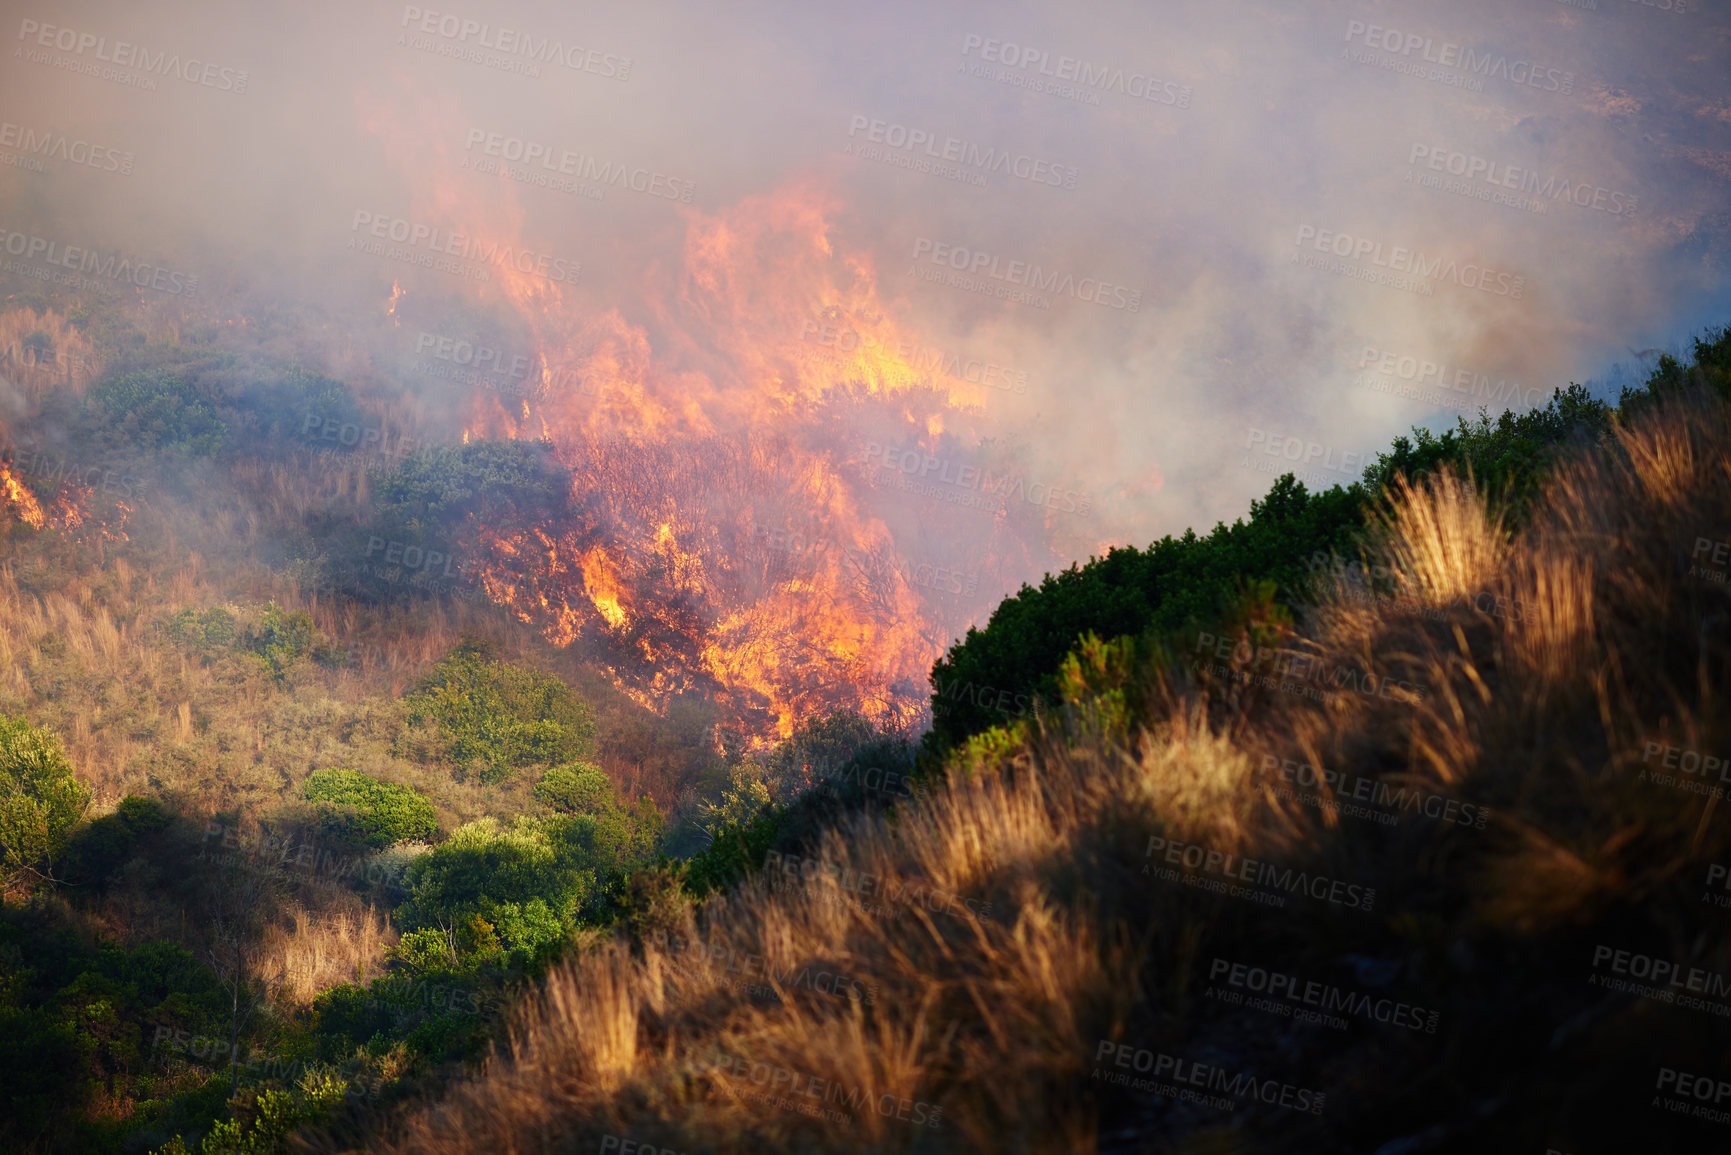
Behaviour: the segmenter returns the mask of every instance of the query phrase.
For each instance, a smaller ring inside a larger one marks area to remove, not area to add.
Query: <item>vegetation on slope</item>
[[[387,1128],[376,1142],[401,1151],[552,1150],[608,1138],[682,1150],[1605,1150],[1696,1151],[1716,1142],[1716,1125],[1670,1111],[1654,1097],[1655,1073],[1722,1071],[1731,1043],[1718,1014],[1625,990],[1628,958],[1657,959],[1707,977],[1731,974],[1731,939],[1702,896],[1731,853],[1698,757],[1731,741],[1731,582],[1713,554],[1731,520],[1731,410],[1708,372],[1633,395],[1606,417],[1607,436],[1550,458],[1518,515],[1443,468],[1416,486],[1399,478],[1358,544],[1377,580],[1334,571],[1313,579],[1292,622],[1252,621],[1152,657],[1098,638],[1067,656],[1059,707],[973,740],[912,801],[844,823],[804,856],[771,855],[758,874],[696,910],[663,903],[624,934],[562,964],[530,999],[487,1074]],[[1221,1074],[1198,1102],[1178,1099],[1179,1065]]]

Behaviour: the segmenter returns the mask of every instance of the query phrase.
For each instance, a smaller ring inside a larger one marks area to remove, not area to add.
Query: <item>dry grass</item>
[[[774,886],[773,871],[687,917],[667,942],[606,942],[554,972],[481,1076],[398,1122],[379,1150],[563,1152],[606,1133],[691,1151],[1093,1150],[1112,1132],[1130,1149],[1229,1142],[1204,1116],[1155,1108],[1089,1080],[1098,1039],[1127,1040],[1313,1086],[1353,1088],[1324,1121],[1241,1105],[1231,1150],[1370,1150],[1406,1135],[1481,1147],[1494,1135],[1539,1150],[1555,1132],[1639,1144],[1662,1119],[1604,1117],[1616,1095],[1651,1083],[1651,1068],[1605,1049],[1642,1014],[1580,982],[1591,937],[1731,971],[1731,934],[1700,931],[1702,863],[1731,860],[1731,834],[1711,823],[1715,802],[1642,779],[1643,749],[1654,739],[1704,751],[1731,747],[1728,587],[1688,573],[1692,544],[1731,529],[1731,420],[1721,405],[1695,398],[1621,429],[1615,447],[1564,467],[1533,523],[1512,541],[1468,488],[1448,476],[1398,494],[1383,539],[1405,594],[1378,604],[1342,599],[1315,614],[1299,647],[1325,666],[1352,665],[1423,688],[1422,699],[1339,688],[1316,699],[1271,688],[1222,701],[1169,681],[1167,721],[1130,735],[1034,738],[1010,758],[960,772],[894,818],[863,817],[829,836],[816,857],[877,879],[869,896],[824,877],[806,886]],[[1351,1041],[1288,1034],[1272,1049],[1270,1020],[1200,1002],[1192,989],[1211,950],[1319,976],[1336,974],[1347,950],[1394,961],[1415,1001],[1444,1008],[1435,1049],[1360,1031]],[[1379,919],[1322,908],[1265,910],[1150,883],[1140,872],[1150,834],[1377,883]],[[1405,817],[1393,828],[1360,823],[1282,798],[1269,754],[1492,808],[1487,830]],[[940,1128],[916,1127],[863,1108],[817,1119],[776,1101],[814,1078],[942,1107]],[[988,921],[880,897],[901,887],[927,887],[994,904]],[[810,969],[852,976],[876,989],[871,1001],[823,996],[797,980]],[[1700,1037],[1647,1027],[1681,1066]],[[1522,1008],[1536,996],[1555,1006],[1534,1028]],[[1545,994],[1509,992],[1508,973],[1521,974]],[[738,1056],[767,1080],[756,1084],[719,1056]],[[1560,1040],[1556,1020],[1590,1022]],[[1507,959],[1487,977],[1470,960]]]
[[[385,953],[400,937],[390,926],[388,914],[357,904],[312,913],[298,903],[289,905],[261,942],[256,976],[293,1005],[306,1006],[322,991],[343,983],[365,984],[385,973]]]
[[[80,397],[105,365],[94,345],[60,313],[52,310],[38,312],[27,307],[0,313],[0,378],[19,391],[11,405],[0,403],[0,419],[24,417],[16,402],[23,402],[31,410],[38,408],[49,394],[63,391]],[[47,349],[25,345],[28,338],[45,332],[52,346]]]

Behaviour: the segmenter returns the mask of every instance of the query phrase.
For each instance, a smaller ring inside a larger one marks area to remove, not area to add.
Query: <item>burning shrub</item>
[[[499,782],[526,768],[566,763],[590,755],[595,728],[591,710],[559,678],[490,658],[484,646],[467,642],[441,661],[406,700],[410,721],[435,725],[443,742],[445,756],[484,782]]]
[[[321,805],[321,818],[328,830],[340,837],[356,839],[375,846],[431,837],[437,830],[436,814],[426,798],[409,787],[380,781],[357,771],[328,768],[314,771],[303,785],[303,798]]]

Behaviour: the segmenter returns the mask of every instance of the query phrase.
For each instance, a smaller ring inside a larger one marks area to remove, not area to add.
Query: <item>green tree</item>
[[[0,875],[7,891],[35,879],[53,879],[54,861],[90,803],[90,792],[76,780],[58,736],[23,719],[0,716]]]

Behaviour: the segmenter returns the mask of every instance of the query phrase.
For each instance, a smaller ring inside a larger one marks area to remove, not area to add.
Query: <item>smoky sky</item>
[[[0,153],[25,156],[23,131],[61,136],[127,156],[126,173],[63,155],[0,167],[0,226],[198,276],[197,302],[135,295],[216,315],[291,300],[330,316],[326,362],[336,372],[378,372],[408,360],[417,331],[486,333],[512,353],[549,355],[547,324],[494,286],[354,249],[357,215],[509,240],[572,279],[554,281],[564,340],[612,312],[641,335],[671,375],[767,372],[736,337],[765,331],[823,349],[816,333],[785,328],[817,314],[844,269],[872,286],[871,307],[918,347],[995,367],[1001,379],[973,392],[954,436],[1013,447],[1030,475],[1091,496],[1091,513],[1057,519],[1048,546],[993,576],[983,596],[1116,542],[1140,542],[1242,514],[1279,471],[1316,483],[1351,480],[1370,453],[1412,424],[1522,407],[1647,349],[1670,346],[1731,312],[1725,261],[1731,221],[1731,9],[1724,2],[6,5]],[[816,213],[834,268],[808,280],[741,223]],[[584,165],[632,174],[623,183],[563,185],[501,178],[496,162],[581,178]],[[689,299],[694,235],[740,282]],[[861,428],[849,443],[866,446],[879,431]]]

